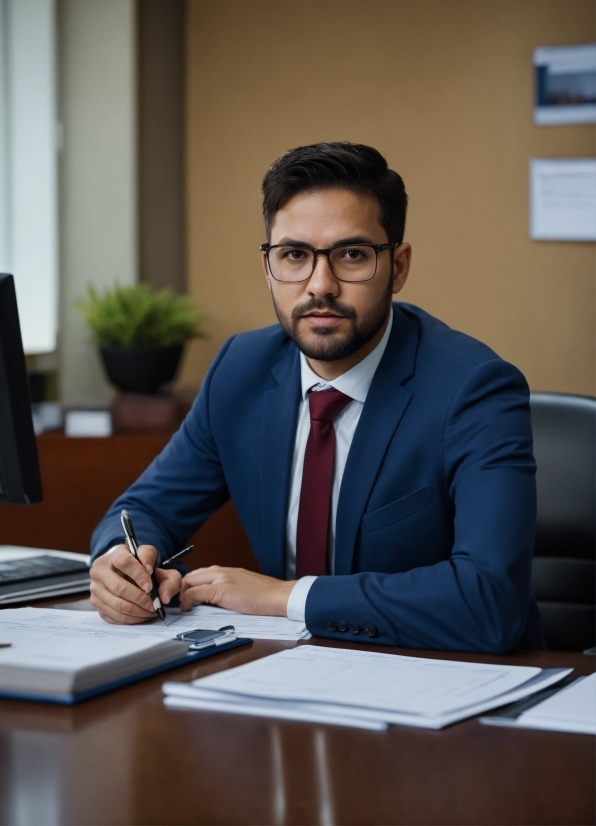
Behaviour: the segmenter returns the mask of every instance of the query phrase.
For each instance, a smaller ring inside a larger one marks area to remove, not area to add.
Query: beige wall
[[[260,216],[259,186],[262,175],[274,159],[289,147],[318,141],[345,140],[373,144],[404,177],[411,204],[406,238],[414,245],[411,279],[400,297],[421,306],[453,326],[482,339],[524,371],[532,388],[594,394],[594,244],[533,242],[528,239],[528,160],[533,157],[582,157],[594,152],[593,126],[534,127],[532,123],[533,76],[531,62],[533,47],[591,41],[595,30],[593,0],[224,0],[188,0],[187,41],[187,192],[188,272],[190,293],[209,315],[208,340],[192,343],[180,383],[196,385],[227,335],[273,322],[274,316],[260,266],[258,244],[265,239]]]

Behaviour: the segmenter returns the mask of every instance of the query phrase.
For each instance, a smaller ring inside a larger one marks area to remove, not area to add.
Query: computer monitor
[[[0,502],[30,504],[42,501],[42,491],[33,421],[25,358],[22,343],[13,275],[0,274]]]

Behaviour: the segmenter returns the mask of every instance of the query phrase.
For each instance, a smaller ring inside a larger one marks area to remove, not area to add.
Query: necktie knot
[[[333,388],[328,390],[316,391],[310,391],[308,396],[311,421],[333,422],[343,410],[352,400],[351,398],[340,391]]]

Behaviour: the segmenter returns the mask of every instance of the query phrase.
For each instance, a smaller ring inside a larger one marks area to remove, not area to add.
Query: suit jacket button
[[[337,630],[341,632],[345,632],[348,628],[348,626],[346,622],[342,621],[338,621],[337,624]]]
[[[356,623],[351,623],[348,629],[351,634],[356,635],[360,632],[360,626]]]
[[[335,622],[330,620],[329,620],[325,622],[325,626],[327,630],[333,632],[337,630],[337,626]]]
[[[377,632],[376,626],[370,623],[369,623],[364,626],[364,634],[369,637],[373,637],[376,636]]]

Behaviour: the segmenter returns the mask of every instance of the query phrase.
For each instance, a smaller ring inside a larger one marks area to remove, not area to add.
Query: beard
[[[381,300],[364,315],[359,318],[355,310],[350,306],[337,301],[331,296],[320,298],[313,298],[309,301],[294,308],[289,318],[282,313],[273,296],[274,309],[280,324],[288,336],[307,358],[317,361],[336,361],[349,357],[368,343],[386,323],[391,306],[393,282],[390,278],[388,287]],[[313,330],[314,340],[306,341],[298,328],[300,318],[315,310],[320,311],[327,310],[350,321],[350,328],[347,333],[338,333],[335,327],[320,327]]]

